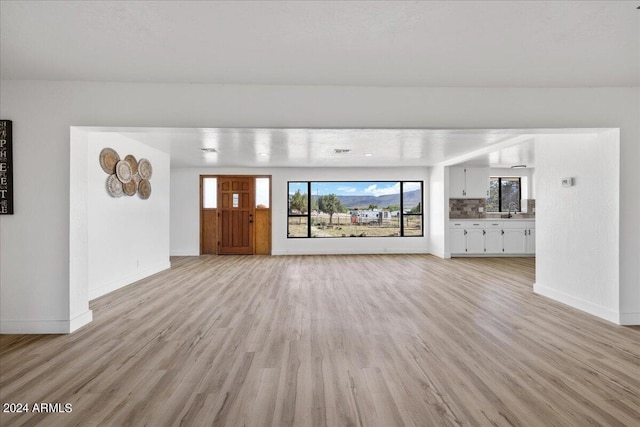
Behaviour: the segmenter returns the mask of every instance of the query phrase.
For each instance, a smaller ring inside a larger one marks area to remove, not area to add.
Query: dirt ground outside
[[[393,218],[389,221],[384,223],[372,222],[368,224],[356,224],[351,222],[351,216],[348,214],[334,214],[331,225],[329,222],[329,215],[325,214],[312,214],[311,219],[311,237],[396,237],[400,235],[400,227],[398,218]],[[293,237],[307,237],[307,218],[303,217],[291,217],[289,220],[289,235]],[[404,232],[405,236],[422,236],[422,231],[421,225],[422,220],[422,216],[405,216]]]

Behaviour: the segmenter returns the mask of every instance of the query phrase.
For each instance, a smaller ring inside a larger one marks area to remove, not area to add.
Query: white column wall
[[[87,279],[89,300],[93,299],[163,270],[170,268],[169,253],[169,203],[170,157],[168,153],[116,133],[100,132],[93,132],[88,135],[87,164],[85,178],[88,184],[87,210],[88,246],[85,256],[88,264]],[[105,183],[108,175],[101,169],[98,161],[100,151],[106,147],[115,149],[122,158],[131,153],[138,160],[145,158],[151,162],[153,172],[150,180],[152,191],[148,200],[141,200],[138,195],[113,198],[107,194]],[[72,222],[76,221],[75,211],[71,210]],[[76,274],[72,268],[71,275]]]
[[[424,210],[429,213],[429,225],[427,230],[429,238],[429,250],[431,254],[444,258],[450,258],[448,236],[449,196],[449,167],[439,166],[430,167],[428,194],[429,203],[428,210]]]
[[[536,175],[538,194],[536,201],[536,274],[535,292],[555,299],[616,323],[620,323],[619,298],[619,147],[617,140],[603,138],[598,134],[586,135],[548,135],[536,137]],[[561,179],[571,177],[575,184],[569,187],[561,186]]]

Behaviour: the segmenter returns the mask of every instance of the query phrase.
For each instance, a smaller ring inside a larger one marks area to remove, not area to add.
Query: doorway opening
[[[200,175],[200,254],[226,254],[271,255],[271,176],[254,175],[231,176],[227,175]]]

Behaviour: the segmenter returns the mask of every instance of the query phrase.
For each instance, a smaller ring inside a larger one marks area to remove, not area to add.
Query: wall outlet
[[[478,211],[481,213],[484,212],[484,208],[482,207],[478,207]]]

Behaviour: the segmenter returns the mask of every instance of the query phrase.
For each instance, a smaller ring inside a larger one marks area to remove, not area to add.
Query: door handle
[[[249,217],[249,223],[252,224],[253,222],[253,214],[250,214]]]

